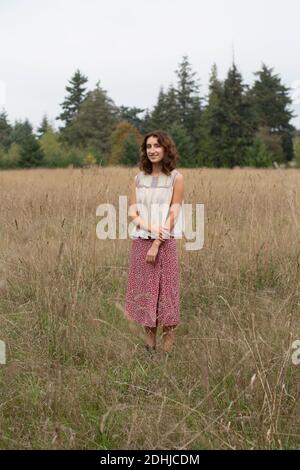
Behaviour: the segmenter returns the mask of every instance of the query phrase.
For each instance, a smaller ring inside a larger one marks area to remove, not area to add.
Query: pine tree
[[[11,138],[12,142],[16,143],[22,146],[26,139],[32,135],[33,133],[33,128],[31,124],[28,119],[23,120],[25,121],[18,121],[20,120],[15,121],[14,125],[11,132]]]
[[[19,163],[20,167],[27,168],[41,166],[43,162],[43,152],[38,142],[33,134],[26,138],[23,142],[20,153],[20,159]]]
[[[42,119],[42,121],[40,125],[37,130],[37,135],[39,139],[47,132],[50,130],[53,131],[53,129],[49,122],[49,121],[46,114],[45,114]]]
[[[4,110],[0,114],[0,147],[1,147],[6,151],[7,151],[11,143],[11,139],[12,127],[9,123],[8,121],[7,114]]]
[[[100,87],[100,82],[98,81],[94,90],[90,91],[81,105],[79,111],[70,128],[73,143],[81,148],[87,149],[95,153],[97,157],[98,162],[100,158],[106,164],[111,152],[111,134],[117,124],[118,110],[112,99],[108,97],[107,92]]]
[[[61,121],[65,124],[63,126],[58,128],[61,132],[63,139],[71,144],[73,139],[73,133],[69,131],[74,120],[78,114],[80,106],[84,100],[86,93],[86,87],[83,86],[88,82],[88,78],[81,73],[79,69],[77,70],[69,81],[70,86],[66,86],[66,90],[68,94],[65,99],[61,104],[63,111],[56,119]]]
[[[161,87],[159,93],[157,101],[151,113],[150,119],[151,129],[161,129],[168,132],[175,123],[180,124],[180,120],[179,107],[177,99],[176,91],[171,84],[165,94],[163,87]]]
[[[223,84],[218,78],[217,65],[213,64],[211,71],[209,82],[209,91],[207,99],[207,104],[202,113],[201,120],[197,130],[199,138],[199,142],[197,146],[198,156],[198,166],[206,166],[210,167],[214,166],[218,167],[222,166],[222,126],[224,117],[223,102]]]
[[[18,161],[20,167],[27,168],[39,166],[43,164],[43,152],[37,139],[33,132],[33,128],[27,118],[23,121],[16,121],[14,125],[12,130],[11,135],[12,142],[20,146],[20,157]]]
[[[195,167],[195,162],[193,154],[193,143],[185,128],[180,124],[176,123],[171,126],[170,133],[173,139],[177,149],[179,158],[178,163],[181,167]]]
[[[246,152],[245,163],[246,166],[263,167],[270,167],[274,160],[274,156],[263,141],[258,137],[254,139],[253,145],[247,148]]]
[[[190,64],[187,56],[183,56],[182,62],[179,64],[179,68],[175,72],[178,78],[176,93],[177,101],[178,103],[180,123],[191,134],[195,126],[194,118],[195,110],[199,103],[199,90],[200,86],[195,78],[196,72],[192,72],[192,68]]]
[[[153,130],[153,129],[151,121],[151,110],[148,108],[147,107],[142,118],[141,133],[144,134],[145,134]]]
[[[176,90],[173,85],[170,85],[165,96],[165,110],[166,108],[165,115],[166,129],[170,130],[172,126],[176,124],[180,124],[180,110],[177,98],[177,94]]]
[[[143,119],[137,115],[144,113],[145,110],[140,108],[134,107],[130,107],[120,106],[119,111],[120,117],[120,121],[124,120],[128,122],[134,126],[140,133],[144,133],[143,124]]]
[[[251,103],[255,112],[255,117],[257,122],[257,126],[267,128],[270,135],[280,136],[283,153],[283,161],[290,161],[293,157],[293,145],[292,141],[294,128],[289,122],[294,116],[289,107],[292,103],[289,93],[289,89],[283,85],[278,74],[273,74],[273,68],[269,68],[263,63],[261,70],[253,74],[257,77],[249,93]],[[280,155],[275,155],[276,159],[280,161]]]
[[[163,87],[160,87],[159,93],[158,96],[157,101],[151,113],[150,124],[151,122],[151,128],[154,129],[162,129],[166,130],[166,124],[165,120],[166,114],[165,110],[166,106],[166,95],[165,95]]]
[[[227,166],[231,167],[244,165],[246,158],[247,148],[253,144],[255,129],[255,123],[249,100],[246,94],[247,86],[243,84],[242,77],[235,64],[233,63],[224,82],[222,105],[223,112],[220,118],[222,138],[222,166]]]
[[[178,108],[179,125],[180,123],[186,131],[192,143],[192,159],[196,164],[196,158],[197,148],[199,141],[197,130],[200,124],[202,111],[202,99],[199,94],[200,85],[199,84],[199,79],[195,79],[196,72],[192,72],[192,68],[190,64],[187,56],[183,56],[182,62],[179,64],[179,68],[175,72],[178,78],[177,84],[177,88],[175,89]]]

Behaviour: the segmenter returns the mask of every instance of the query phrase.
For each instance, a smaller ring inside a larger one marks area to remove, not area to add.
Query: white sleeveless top
[[[174,168],[169,176],[164,174],[156,176],[149,175],[142,172],[138,173],[135,177],[137,209],[141,218],[149,224],[161,225],[166,222],[169,214],[169,209],[172,198],[175,178],[179,172]],[[176,238],[182,238],[183,224],[183,212],[182,207],[173,229],[171,230],[170,235]],[[135,225],[130,234],[130,238],[156,238],[155,235],[136,226]]]

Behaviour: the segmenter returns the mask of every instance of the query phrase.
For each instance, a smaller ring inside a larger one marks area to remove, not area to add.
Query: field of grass
[[[300,170],[213,169],[181,170],[185,178],[185,202],[205,205],[205,238],[203,250],[187,252],[184,240],[178,240],[181,282],[181,321],[172,355],[166,359],[161,352],[157,361],[148,361],[143,354],[143,333],[141,327],[130,324],[122,317],[131,240],[99,240],[96,235],[96,208],[100,203],[109,202],[118,206],[118,195],[130,195],[130,186],[137,169],[113,168],[93,168],[88,169],[0,171],[0,339],[6,342],[7,364],[0,365],[0,449],[300,449],[300,365],[293,365],[291,345],[300,335]]]

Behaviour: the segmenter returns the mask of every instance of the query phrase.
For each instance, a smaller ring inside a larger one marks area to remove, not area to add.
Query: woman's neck
[[[157,175],[162,174],[162,168],[160,164],[158,162],[157,164],[153,163],[152,164],[152,171],[151,175],[154,176],[159,176]]]

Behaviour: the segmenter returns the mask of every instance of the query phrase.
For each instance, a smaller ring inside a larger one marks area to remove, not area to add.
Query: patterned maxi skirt
[[[132,239],[125,305],[125,317],[130,320],[133,320],[142,325],[150,327],[155,327],[160,325],[173,326],[180,323],[179,270],[179,263],[177,247],[177,242],[175,238],[170,238],[164,241],[160,246],[154,263],[146,263],[146,255],[154,240],[138,238]]]

